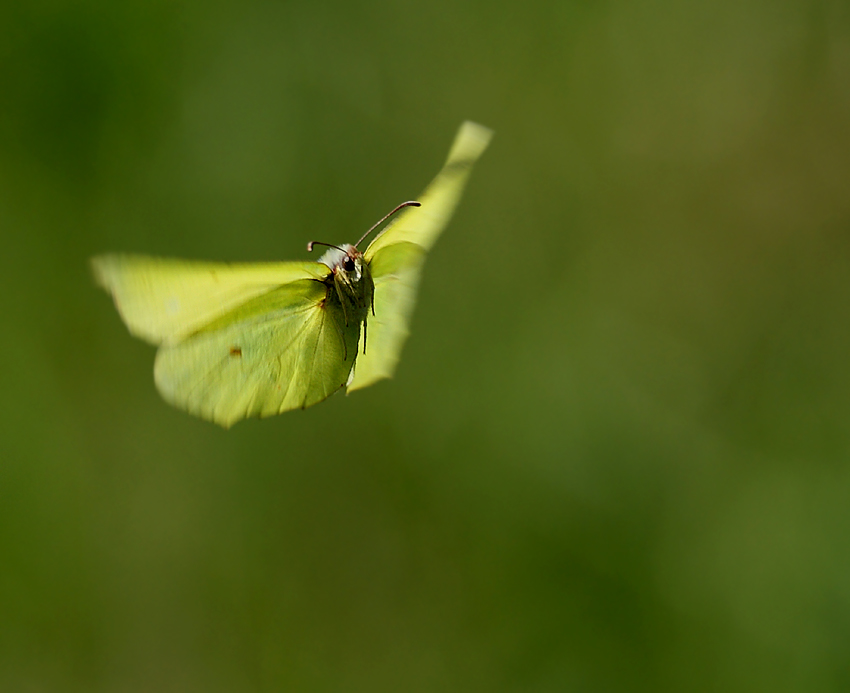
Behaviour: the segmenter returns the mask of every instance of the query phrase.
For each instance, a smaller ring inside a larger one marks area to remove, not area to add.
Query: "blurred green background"
[[[4,321],[0,465],[0,691],[841,691],[850,686],[850,7],[842,0],[587,2],[183,2],[5,2],[0,10],[0,305]],[[87,257],[109,250],[220,260],[308,259],[306,241],[351,242],[397,202],[416,196],[441,166],[459,122],[469,117],[497,130],[454,219],[429,259],[408,345],[395,379],[299,412],[223,430],[164,405],[152,383],[153,348],[128,336],[108,297],[92,285]]]

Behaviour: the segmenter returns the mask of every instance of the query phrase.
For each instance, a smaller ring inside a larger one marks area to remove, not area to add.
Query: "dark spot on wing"
[[[241,357],[242,355],[242,351],[241,347],[236,346],[232,346],[234,347],[231,347],[229,352],[231,357]]]

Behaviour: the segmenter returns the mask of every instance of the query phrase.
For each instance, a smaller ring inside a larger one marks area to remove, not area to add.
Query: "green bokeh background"
[[[0,307],[3,317],[0,459],[0,691],[111,691],[843,691],[850,685],[850,9],[840,0],[429,2],[91,2],[4,3],[0,12]],[[412,332],[395,379],[312,408],[223,430],[166,406],[152,387],[153,349],[129,337],[107,296],[92,286],[86,258],[109,249],[219,260],[307,259],[306,240],[351,241],[396,203],[417,195],[440,167],[459,122],[469,117],[497,130],[454,219],[429,258]]]

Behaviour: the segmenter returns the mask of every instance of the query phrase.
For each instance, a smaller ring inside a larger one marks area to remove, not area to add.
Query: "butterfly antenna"
[[[400,204],[382,218],[376,223],[359,239],[355,245],[355,247],[359,246],[362,241],[376,228],[379,226],[390,217],[400,210],[408,206],[417,207],[421,206],[421,203],[417,201],[407,201]]]
[[[344,253],[347,252],[338,246],[331,244],[323,242],[317,241],[310,241],[307,245],[307,251],[312,252],[314,245],[319,245],[337,249]]]

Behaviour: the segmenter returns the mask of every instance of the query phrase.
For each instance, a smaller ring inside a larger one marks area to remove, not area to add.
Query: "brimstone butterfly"
[[[91,259],[96,281],[113,296],[119,313],[133,335],[158,346],[154,369],[156,386],[166,402],[226,428],[247,417],[263,417],[316,404],[346,385],[349,392],[393,375],[405,340],[424,258],[451,217],[473,165],[486,148],[493,133],[481,125],[466,121],[459,129],[445,165],[420,198],[421,208],[410,202],[362,253],[355,245],[331,246],[319,261],[237,264],[176,260],[137,255],[108,254]]]

